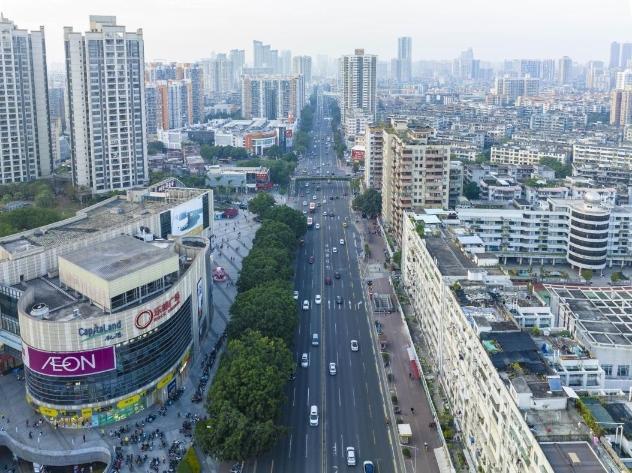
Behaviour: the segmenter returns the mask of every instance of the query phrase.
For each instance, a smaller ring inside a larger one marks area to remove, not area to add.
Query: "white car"
[[[339,242],[340,245],[344,245],[345,244],[345,240],[344,239],[340,239]]]
[[[312,198],[312,200],[317,200],[317,196],[315,195],[313,195]]]
[[[337,372],[336,367],[336,363],[332,362],[330,363],[329,364],[329,374],[333,376],[334,374],[335,376]]]
[[[315,229],[320,229],[320,224],[318,223],[315,224]]]
[[[336,253],[338,252],[337,247],[332,247],[332,253]]]
[[[322,215],[325,216],[327,216],[327,212],[325,211],[323,211]]]
[[[315,303],[319,305],[320,303],[321,305],[322,298],[321,300],[321,295],[317,294],[315,297]]]
[[[307,206],[307,201],[303,201],[303,206]]]
[[[318,410],[317,406],[313,405],[310,408],[309,421],[309,425],[314,427],[318,426],[318,420],[319,422],[318,414]]]
[[[310,306],[309,302],[308,300],[304,300],[302,306],[303,310],[309,310]]]
[[[354,447],[350,446],[346,448],[346,457],[347,465],[350,466],[355,466],[356,464],[356,460],[355,451]]]
[[[299,298],[299,292],[294,290],[293,295],[294,300],[298,300]]]
[[[327,202],[327,200],[325,199],[323,199],[322,204],[326,204]]]
[[[357,340],[351,340],[350,344],[351,346],[351,351],[352,351],[356,352],[359,351],[359,345]]]
[[[309,365],[309,360],[308,355],[307,353],[303,353],[301,357],[301,365],[303,368],[307,368]]]

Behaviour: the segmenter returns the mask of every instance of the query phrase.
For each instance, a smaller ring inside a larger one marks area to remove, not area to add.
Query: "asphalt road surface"
[[[300,322],[295,344],[297,376],[288,386],[288,402],[283,414],[284,423],[290,427],[287,435],[267,454],[244,465],[244,473],[303,472],[308,473],[362,470],[362,461],[371,460],[379,473],[396,472],[393,447],[387,432],[384,397],[378,376],[378,354],[374,341],[373,328],[366,312],[358,264],[361,248],[349,208],[351,190],[348,181],[314,181],[298,181],[292,192],[291,202],[297,209],[308,210],[303,201],[321,204],[312,215],[315,227],[307,231],[304,245],[298,252],[295,282],[298,298]],[[346,172],[337,168],[331,132],[331,121],[324,118],[323,101],[319,96],[312,141],[314,145],[298,165],[297,175],[317,176],[340,175]],[[346,466],[346,447],[354,447],[358,466]],[[319,412],[318,426],[309,426],[310,405],[317,405]],[[301,367],[300,359],[303,352],[309,355],[309,368]],[[359,352],[351,351],[351,340],[358,340]],[[312,346],[312,338],[315,333],[319,335],[319,346]],[[329,365],[336,363],[336,375],[329,374]],[[310,310],[301,310],[304,300],[309,301]],[[325,285],[325,277],[331,277],[332,285]],[[317,295],[322,297],[321,305],[314,302]],[[340,279],[336,279],[335,272],[340,272]],[[309,264],[310,255],[315,261]]]

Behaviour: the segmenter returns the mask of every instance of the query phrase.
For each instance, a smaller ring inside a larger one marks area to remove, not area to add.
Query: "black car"
[[[338,295],[339,296],[336,296],[335,300],[336,304],[342,304],[343,302],[343,301],[342,297]]]
[[[335,271],[334,275],[335,279],[341,279],[341,275],[339,271]]]

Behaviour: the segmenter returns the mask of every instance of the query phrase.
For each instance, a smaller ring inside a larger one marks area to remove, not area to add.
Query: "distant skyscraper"
[[[72,171],[74,184],[90,189],[94,193],[102,193],[146,184],[149,180],[146,135],[144,71],[144,47],[142,29],[134,33],[126,31],[124,26],[116,25],[116,16],[90,16],[90,30],[83,35],[69,27],[64,28],[70,120],[70,132],[72,144]]]
[[[569,56],[565,56],[559,60],[558,69],[558,83],[563,85],[570,84],[572,80],[572,60]]]
[[[168,129],[175,129],[184,127],[190,125],[192,120],[191,81],[187,80],[168,81]]]
[[[192,123],[197,124],[205,122],[204,103],[204,76],[202,67],[198,64],[193,64],[188,67],[185,73],[185,77],[191,81],[191,117]]]
[[[280,70],[280,63],[278,50],[272,49],[270,45],[264,45],[261,41],[253,40],[253,46],[254,68],[270,68],[274,74]]]
[[[552,59],[547,59],[542,61],[542,73],[541,78],[547,82],[551,82],[555,81],[555,76],[556,78],[555,71],[556,73],[555,66],[555,61]]]
[[[293,63],[292,74],[301,74],[304,78],[305,85],[307,86],[311,83],[312,73],[312,60],[311,56],[295,56],[293,59]]]
[[[279,73],[286,75],[291,74],[292,70],[292,55],[291,51],[287,50],[282,50],[280,57]]]
[[[65,99],[65,88],[59,87],[54,88],[49,88],[49,99],[50,115],[51,121],[55,119],[60,119],[61,130],[64,131],[66,130],[66,122]]]
[[[43,26],[39,31],[28,32],[17,28],[13,22],[0,15],[0,126],[3,130],[0,134],[0,184],[32,180],[52,174],[51,130],[49,111],[45,39]]]
[[[159,128],[162,128],[162,124],[160,118],[160,111],[158,89],[155,83],[148,83],[145,87],[146,124],[147,135],[156,135]],[[158,125],[160,120],[160,126]]]
[[[462,52],[457,60],[456,67],[457,67],[456,74],[459,77],[463,79],[471,79],[475,77],[475,72],[474,55],[472,47]]]
[[[234,49],[229,52],[229,60],[231,64],[233,80],[232,78],[232,88],[237,88],[240,82],[241,75],[242,75],[245,64],[245,50],[241,49]]]
[[[537,96],[539,92],[539,84],[540,80],[537,78],[526,77],[518,78],[505,77],[496,79],[496,94],[505,98],[505,100],[514,100],[518,97],[522,96],[526,97],[531,96]]]
[[[403,83],[410,82],[412,77],[412,37],[400,37],[398,40],[398,68],[397,79],[399,83]]]
[[[612,68],[618,68],[619,66],[620,57],[621,53],[621,46],[619,42],[612,42],[610,48],[610,54],[609,67]]]
[[[305,90],[303,77],[299,75],[293,76],[269,76],[253,77],[246,75],[242,79],[242,116],[247,119],[256,118],[277,119],[298,118],[305,104]]]
[[[365,54],[364,49],[356,49],[354,55],[344,55],[339,60],[338,91],[340,95],[340,105],[342,121],[348,134],[364,134],[366,126],[370,124],[375,120],[376,108],[376,80],[377,56]]]
[[[621,46],[621,54],[619,63],[619,67],[624,69],[632,67],[632,43],[623,43]]]
[[[626,69],[625,71],[617,72],[616,75],[616,89],[622,90],[628,88],[632,86],[632,69]]]
[[[533,78],[542,78],[542,61],[538,60],[534,60],[522,59],[520,62],[520,75],[523,76],[528,75]]]
[[[205,90],[207,95],[218,94],[225,94],[235,89],[234,83],[233,64],[224,53],[220,53],[213,58],[202,62],[204,70]]]

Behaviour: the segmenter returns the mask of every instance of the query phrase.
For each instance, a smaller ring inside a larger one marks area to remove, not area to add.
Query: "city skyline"
[[[212,52],[226,52],[234,48],[246,49],[248,63],[252,63],[252,40],[258,39],[279,49],[289,49],[295,54],[339,56],[359,47],[384,59],[397,57],[397,37],[410,35],[415,45],[412,61],[452,59],[464,49],[472,46],[478,59],[495,62],[513,58],[558,58],[566,55],[579,62],[608,59],[610,42],[631,42],[632,9],[629,2],[606,0],[597,4],[581,0],[570,10],[560,1],[535,0],[527,11],[521,11],[518,23],[531,25],[528,33],[519,31],[512,11],[494,7],[495,0],[484,2],[464,2],[460,0],[448,0],[435,9],[407,0],[400,0],[393,8],[397,11],[406,11],[406,15],[393,15],[387,20],[375,9],[357,9],[357,2],[347,2],[341,5],[328,0],[318,5],[301,5],[300,9],[282,0],[272,18],[266,5],[235,2],[218,11],[197,0],[176,5],[172,0],[162,0],[153,3],[137,2],[131,5],[118,0],[107,2],[100,1],[70,8],[68,0],[30,2],[28,7],[16,0],[7,0],[4,4],[3,14],[25,29],[38,29],[40,25],[45,26],[49,64],[63,64],[63,26],[70,26],[81,30],[87,27],[86,19],[90,14],[117,15],[121,24],[131,29],[143,28],[147,60],[194,61],[210,56]],[[169,11],[169,21],[153,20],[147,14],[148,9]],[[304,17],[311,17],[309,24],[322,26],[305,29]],[[250,12],[251,23],[243,17],[244,7]],[[597,16],[603,20],[598,25],[593,22]],[[166,27],[172,34],[163,35]],[[330,13],[335,6],[336,16]]]

